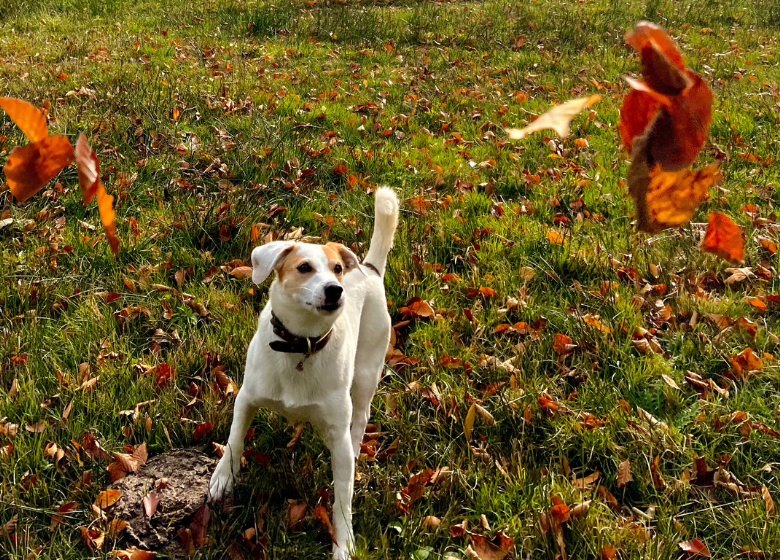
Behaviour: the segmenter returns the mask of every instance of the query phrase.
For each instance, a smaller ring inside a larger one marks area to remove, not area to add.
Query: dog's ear
[[[274,241],[258,247],[252,251],[251,258],[253,271],[252,274],[252,280],[255,284],[259,284],[263,282],[273,270],[277,269],[294,247],[295,241]]]
[[[347,272],[354,270],[358,270],[365,275],[365,272],[359,261],[358,257],[350,250],[341,244],[339,243],[328,243],[328,245],[334,248],[338,252],[341,259]]]

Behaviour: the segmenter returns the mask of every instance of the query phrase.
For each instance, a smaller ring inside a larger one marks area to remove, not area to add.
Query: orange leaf
[[[684,551],[696,556],[711,557],[711,555],[707,547],[701,540],[697,539],[691,539],[691,540],[678,543],[678,546]]]
[[[335,531],[331,522],[327,509],[321,505],[314,508],[313,513],[314,517],[318,519],[323,525],[326,529],[331,538],[332,542],[336,543]]]
[[[109,489],[100,493],[99,493],[95,501],[96,506],[101,509],[105,509],[109,507],[115,503],[120,499],[122,495],[120,491],[115,489]]]
[[[193,433],[193,440],[197,442],[198,441],[203,438],[206,434],[210,432],[212,428],[212,421],[206,421],[208,422],[199,423],[196,427]]]
[[[708,227],[701,245],[702,250],[715,254],[721,258],[735,263],[743,260],[743,234],[741,228],[734,223],[726,214],[719,212],[710,212]]]
[[[576,347],[571,338],[563,334],[558,333],[554,335],[553,342],[553,347],[556,353],[560,355],[566,355],[571,353]]]
[[[107,194],[100,178],[99,167],[99,162],[95,153],[91,148],[85,136],[81,134],[77,140],[76,149],[76,156],[77,168],[83,200],[85,205],[96,195],[100,216],[110,248],[113,254],[118,254],[120,242],[116,234],[115,213],[113,207],[113,197]]]
[[[24,201],[36,193],[64,167],[74,160],[73,147],[65,136],[55,135],[43,139],[23,147],[16,146],[11,152],[3,169],[13,195],[20,201]]]
[[[641,231],[656,233],[666,228],[680,226],[690,221],[699,205],[707,196],[707,190],[721,178],[717,165],[710,165],[700,170],[694,171],[684,169],[677,171],[663,171],[658,164],[649,167],[643,152],[639,152],[634,158],[629,169],[628,176],[629,192],[634,199],[637,211],[637,226]]]
[[[14,98],[2,97],[0,100],[0,106],[8,114],[11,119],[22,131],[32,144],[46,138],[49,134],[45,117],[39,109],[27,102]]]

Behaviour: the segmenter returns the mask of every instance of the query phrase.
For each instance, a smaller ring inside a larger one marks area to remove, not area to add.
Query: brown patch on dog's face
[[[308,263],[308,259],[302,254],[296,244],[279,264],[276,269],[279,282],[292,288],[298,287],[306,282],[315,268],[309,263],[310,272],[305,272],[305,266],[301,266]]]
[[[331,242],[322,247],[327,259],[329,269],[339,282],[343,284],[343,275],[348,269],[342,258],[341,250],[344,247],[340,244]]]

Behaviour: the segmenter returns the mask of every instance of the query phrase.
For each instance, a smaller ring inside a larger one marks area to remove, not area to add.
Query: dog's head
[[[277,285],[276,290],[286,307],[292,304],[319,315],[333,315],[343,307],[345,299],[343,284],[344,276],[349,272],[356,269],[362,271],[357,258],[354,253],[339,243],[319,245],[286,241],[275,241],[256,248],[252,251],[253,281],[258,284],[264,281],[272,271],[276,271]]]

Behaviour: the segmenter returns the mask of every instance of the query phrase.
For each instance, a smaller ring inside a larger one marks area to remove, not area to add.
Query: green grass
[[[18,514],[16,541],[0,535],[0,558],[23,559],[41,546],[41,559],[105,558],[113,543],[92,554],[76,529],[93,521],[89,505],[109,481],[104,461],[76,461],[71,443],[90,431],[109,452],[146,440],[151,454],[227,440],[232,402],[221,404],[205,366],[210,354],[240,385],[247,346],[268,288],[222,274],[202,282],[210,268],[250,256],[252,224],[280,236],[299,226],[305,235],[344,242],[364,255],[372,227],[371,187],[388,184],[404,198],[402,218],[385,283],[394,323],[406,318],[397,310],[415,295],[431,301],[442,316],[398,327],[398,348],[419,363],[389,369],[374,402],[372,421],[385,433],[384,445],[400,437],[399,452],[385,460],[359,463],[354,504],[360,559],[465,557],[466,539],[450,537],[449,526],[465,518],[476,528],[481,516],[516,540],[516,558],[555,559],[555,539],[540,530],[539,515],[557,494],[570,504],[594,498],[589,514],[566,525],[564,536],[569,558],[599,558],[603,545],[615,545],[621,558],[679,559],[678,541],[703,539],[715,558],[735,558],[743,546],[759,547],[769,559],[780,557],[780,524],[767,518],[764,502],[676,482],[703,455],[711,469],[728,454],[730,471],[748,486],[764,486],[779,498],[780,440],[721,421],[736,411],[780,431],[779,304],[760,312],[742,298],[779,293],[778,259],[759,245],[757,234],[779,241],[775,205],[780,203],[777,132],[780,121],[780,8],[772,1],[631,1],[337,2],[17,0],[0,5],[0,94],[51,105],[50,131],[76,138],[83,131],[98,153],[107,190],[116,196],[122,252],[113,259],[99,231],[97,208],[82,206],[75,169],[69,168],[25,205],[14,201],[7,186],[0,187],[0,218],[15,220],[0,230],[0,417],[21,426],[0,469],[0,526]],[[616,126],[625,85],[620,77],[639,71],[639,60],[623,45],[623,34],[643,18],[669,27],[690,66],[705,76],[716,96],[713,126],[699,165],[723,152],[724,182],[692,220],[700,225],[712,209],[726,210],[745,230],[746,266],[769,272],[740,284],[725,285],[728,265],[698,250],[701,226],[670,230],[651,238],[635,232]],[[329,454],[310,428],[292,452],[284,449],[292,431],[282,418],[261,411],[251,445],[271,456],[270,469],[250,461],[237,490],[233,512],[216,515],[209,546],[198,550],[197,558],[222,558],[267,501],[268,558],[323,558],[329,549],[327,532],[311,517],[293,532],[282,523],[287,499],[302,498],[314,506],[319,489],[331,488]],[[521,125],[556,102],[596,92],[603,94],[592,120],[579,116],[570,139],[556,142],[566,155],[552,158],[545,132],[511,144],[501,128]],[[404,516],[395,508],[395,497],[413,471],[446,466],[455,472],[448,486],[433,486]],[[736,384],[725,377],[731,357],[747,347],[768,355],[762,372]],[[496,423],[476,422],[472,442],[489,455],[485,463],[471,451],[462,429],[470,398],[479,398]],[[621,509],[573,486],[563,464],[580,478],[597,470]],[[158,392],[132,365],[167,362],[176,369],[175,383]],[[606,424],[582,430],[578,414],[546,414],[537,400],[544,391],[576,412],[591,412]],[[152,283],[177,287],[174,274],[192,266],[181,287],[211,311],[205,320],[171,293],[155,291]],[[683,381],[688,370],[728,387],[729,397],[702,397]],[[634,327],[652,329],[665,354],[641,355],[630,342]],[[547,320],[539,336],[491,333],[499,323],[539,320]],[[149,399],[150,431],[118,414]],[[755,339],[737,325],[721,329],[711,314],[756,321]],[[69,463],[59,471],[43,450],[50,441],[69,450]],[[0,162],[24,137],[6,118]],[[455,403],[450,415],[408,384],[413,382]],[[48,529],[53,510],[74,499],[80,503],[54,531]],[[564,358],[552,349],[555,333],[570,335],[578,347]],[[78,391],[81,362],[101,377],[92,391]],[[113,313],[133,304],[150,310],[123,326]],[[207,439],[194,443],[192,420],[214,422]],[[155,345],[155,330],[178,331],[181,343]],[[629,459],[633,481],[618,489],[617,466]],[[658,456],[665,489],[654,486],[649,464]],[[649,430],[637,406],[669,425]],[[609,335],[584,324],[585,314],[599,315]],[[72,483],[92,468],[94,484],[76,490]],[[438,532],[420,526],[428,514],[443,519]],[[564,246],[546,240],[550,228],[566,234]],[[512,361],[514,380],[489,357]],[[469,288],[495,289],[496,296],[469,297]],[[41,434],[24,430],[39,420],[52,421]],[[739,209],[754,204],[764,226]],[[25,490],[24,473],[38,474],[38,482]],[[70,402],[74,403],[66,427],[58,420]],[[418,196],[430,202],[422,213],[412,200]],[[462,360],[453,367],[442,366],[444,355]],[[665,293],[644,290],[646,285],[665,284]],[[665,321],[655,300],[671,307]],[[180,141],[192,147],[185,155],[175,152]],[[458,273],[460,280],[442,282],[445,272]],[[673,378],[682,390],[671,389],[661,376]],[[507,297],[522,303],[505,312]],[[637,515],[653,507],[652,521]],[[106,304],[105,291],[120,297]],[[63,387],[58,370],[72,381]]]

